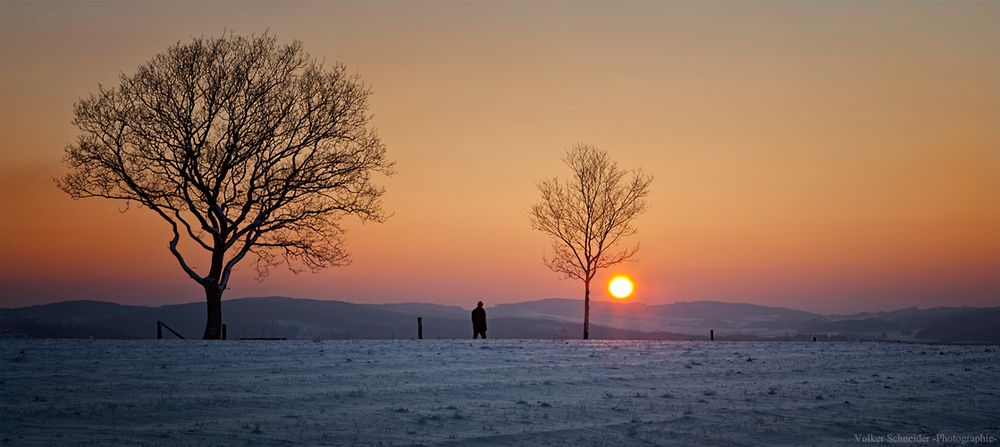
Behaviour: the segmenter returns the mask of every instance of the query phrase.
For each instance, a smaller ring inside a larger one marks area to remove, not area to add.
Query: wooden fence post
[[[182,335],[177,332],[160,320],[157,320],[157,338],[162,340],[162,329],[165,328],[172,333],[179,339],[186,339]]]

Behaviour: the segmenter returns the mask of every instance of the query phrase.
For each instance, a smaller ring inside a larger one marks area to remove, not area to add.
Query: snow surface
[[[125,446],[276,445],[778,445],[863,445],[856,436],[928,435],[933,446],[936,434],[1000,437],[1000,352],[996,347],[858,343],[470,340],[236,341],[214,342],[171,340],[0,340],[0,446],[121,445]]]

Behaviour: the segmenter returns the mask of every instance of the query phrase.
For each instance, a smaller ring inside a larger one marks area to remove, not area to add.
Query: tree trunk
[[[590,296],[590,282],[588,279],[585,283],[585,310],[583,332],[583,339],[588,341],[589,337],[589,325],[590,303],[589,304]]]
[[[206,325],[203,339],[208,340],[218,340],[222,338],[222,327],[221,304],[222,291],[217,287],[212,285],[205,286],[207,305]]]

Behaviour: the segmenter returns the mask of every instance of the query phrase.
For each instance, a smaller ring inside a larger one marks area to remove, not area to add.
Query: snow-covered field
[[[0,446],[124,445],[169,446],[228,445],[660,445],[872,445],[879,435],[883,444],[949,445],[936,436],[966,436],[982,445],[1000,445],[1000,352],[996,347],[915,345],[879,343],[802,343],[473,340],[433,341],[180,341],[0,340]]]

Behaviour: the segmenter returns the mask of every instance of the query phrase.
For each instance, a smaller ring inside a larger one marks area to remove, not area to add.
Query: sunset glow
[[[609,293],[616,298],[621,299],[629,297],[632,293],[634,289],[634,285],[631,279],[624,275],[620,275],[613,278],[609,283]]]
[[[0,349],[2,353],[3,445],[211,445],[230,447],[281,442],[305,445],[493,444],[542,445],[741,445],[994,444],[998,438],[1000,379],[1000,118],[1000,0],[819,1],[815,0],[382,1],[0,0]]]
[[[200,36],[270,32],[283,41],[300,40],[306,52],[329,63],[341,62],[371,88],[372,123],[396,166],[395,176],[372,179],[386,190],[383,207],[391,217],[383,224],[364,224],[355,218],[343,219],[351,265],[295,274],[280,266],[258,283],[252,256],[236,267],[226,298],[276,295],[370,303],[425,301],[471,308],[479,296],[491,305],[548,297],[583,298],[579,283],[560,280],[541,263],[550,241],[529,227],[526,208],[537,199],[536,182],[564,173],[561,155],[574,144],[584,142],[604,148],[621,166],[640,168],[655,179],[647,213],[635,221],[638,257],[627,273],[640,283],[642,303],[661,304],[687,300],[724,300],[842,313],[910,307],[995,305],[1000,295],[1000,56],[1000,2],[633,2],[626,6],[613,2],[306,2],[292,8],[282,2],[247,3],[245,14],[233,14],[232,4],[176,2],[0,2],[0,294],[5,307],[80,299],[108,300],[128,304],[160,304],[199,301],[205,292],[181,270],[167,248],[172,228],[140,205],[94,199],[72,200],[52,183],[64,174],[63,149],[77,138],[72,105],[177,42]],[[602,270],[594,284],[606,284],[614,272]],[[211,265],[206,258],[191,261],[201,270]]]

